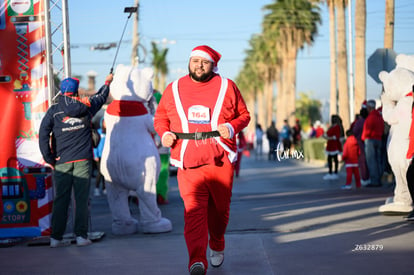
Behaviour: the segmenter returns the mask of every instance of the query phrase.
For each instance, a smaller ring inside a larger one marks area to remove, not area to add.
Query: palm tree
[[[329,8],[330,28],[330,62],[331,66],[330,71],[330,115],[335,114],[339,114],[343,121],[344,126],[347,127],[350,125],[349,98],[348,67],[347,55],[346,32],[345,7],[348,3],[348,0],[323,0],[321,1],[326,2]]]
[[[284,117],[278,117],[278,121],[288,118],[292,124],[295,118],[296,84],[296,62],[298,50],[303,48],[306,44],[311,45],[317,32],[317,24],[320,24],[321,20],[319,12],[319,7],[314,3],[307,0],[280,0],[265,6],[264,9],[270,11],[264,18],[263,27],[263,33],[270,38],[272,33],[276,34],[277,39],[276,44],[276,49],[278,53],[282,57],[280,62],[282,70],[281,69],[283,84],[283,89],[278,96],[282,96],[283,100],[277,108],[285,106]]]
[[[154,89],[161,91],[163,91],[165,87],[166,81],[166,77],[168,73],[168,67],[167,63],[166,58],[168,52],[168,48],[158,49],[157,45],[155,42],[151,42],[152,48],[151,52],[152,54],[152,64],[154,71]]]
[[[265,50],[262,36],[253,36],[250,42],[251,49],[248,52],[248,57],[246,60],[246,65],[248,66],[247,73],[248,75],[246,76],[250,83],[253,89],[255,98],[255,114],[257,114],[257,123],[264,124],[266,123],[266,114],[268,110],[266,107],[266,101],[264,89],[264,84],[266,80],[266,69]]]
[[[260,51],[257,50],[257,37],[253,37],[250,41],[251,49],[246,51],[247,55],[244,61],[244,65],[242,69],[239,73],[235,80],[235,81],[247,103],[248,107],[250,113],[252,118],[249,124],[248,129],[249,132],[254,133],[256,124],[258,120],[262,121],[264,117],[264,108],[262,108],[262,92],[261,92],[263,84],[262,74],[260,72],[260,55],[256,54]]]
[[[366,0],[356,0],[355,5],[355,93],[354,109],[357,113],[360,108],[362,103],[366,97]]]
[[[263,119],[258,122],[263,125],[269,125],[273,119],[274,111],[274,97],[273,88],[275,80],[275,73],[278,69],[278,60],[277,51],[274,49],[272,44],[269,44],[269,38],[263,35],[259,35],[254,37],[252,42],[255,59],[257,63],[258,72],[263,83],[263,102],[264,114]]]
[[[263,65],[264,91],[266,103],[266,119],[264,125],[270,125],[271,121],[275,120],[274,116],[276,113],[276,118],[280,118],[284,117],[284,113],[283,104],[278,103],[283,101],[282,82],[282,71],[280,54],[278,50],[279,42],[277,29],[275,32],[265,32],[261,35],[260,46],[258,49],[261,53],[261,57],[263,60]],[[276,83],[277,91],[276,97],[274,94],[274,85]],[[282,126],[279,125],[282,120],[276,119],[276,126]]]
[[[330,115],[338,113],[338,107],[337,98],[338,94],[337,85],[337,72],[336,74],[337,69],[336,46],[336,28],[335,19],[336,21],[335,12],[335,0],[326,0],[329,10],[329,22],[330,44]]]
[[[337,13],[337,34],[338,42],[337,46],[338,50],[337,55],[338,91],[339,115],[342,119],[344,127],[347,129],[350,125],[349,95],[348,74],[347,48],[346,37],[346,31],[345,8],[349,0],[336,0],[335,5]]]

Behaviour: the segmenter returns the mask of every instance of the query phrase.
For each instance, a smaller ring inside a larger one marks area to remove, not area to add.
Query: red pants
[[[355,183],[357,188],[361,187],[360,175],[359,171],[359,167],[346,167],[346,171],[347,175],[346,180],[346,185],[351,185],[352,181],[352,175],[354,175],[355,179]]]
[[[186,242],[189,255],[189,267],[196,262],[203,262],[207,270],[208,264],[206,253],[208,243],[210,248],[216,251],[222,251],[225,247],[224,235],[228,224],[232,191],[234,167],[225,157],[225,163],[220,167],[212,165],[206,165],[192,169],[179,169],[177,176],[181,198],[183,199],[185,208],[184,219],[185,223],[184,230],[184,235]],[[210,234],[210,240],[208,239]]]

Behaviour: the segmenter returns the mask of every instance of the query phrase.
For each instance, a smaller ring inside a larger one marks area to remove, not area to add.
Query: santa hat
[[[364,100],[361,106],[361,108],[367,108],[367,100]]]
[[[198,46],[193,49],[190,55],[190,58],[196,56],[204,58],[208,60],[214,64],[214,72],[217,72],[218,68],[217,69],[217,65],[222,55],[210,47],[206,45],[201,45],[203,46]]]
[[[79,79],[75,78],[67,78],[63,80],[62,81],[60,87],[61,93],[67,95],[76,94],[78,91],[79,83]]]

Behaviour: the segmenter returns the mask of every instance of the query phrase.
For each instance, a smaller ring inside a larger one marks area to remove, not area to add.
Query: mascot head
[[[399,54],[396,58],[396,68],[390,72],[383,71],[379,73],[379,78],[383,84],[384,94],[390,99],[394,101],[398,101],[403,97],[413,90],[414,80],[414,56],[411,56],[403,54]]]
[[[149,101],[153,93],[152,81],[153,77],[153,70],[150,68],[138,69],[138,67],[128,66],[121,64],[116,68],[113,80],[110,85],[111,96],[116,100],[137,101],[141,102],[145,102]]]

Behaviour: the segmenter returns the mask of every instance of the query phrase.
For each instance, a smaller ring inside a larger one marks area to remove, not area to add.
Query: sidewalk
[[[393,192],[392,185],[379,188],[363,188],[359,190],[341,190],[346,175],[341,172],[339,181],[323,181],[322,177],[327,171],[325,167],[293,159],[277,161],[257,160],[253,157],[243,158],[240,177],[235,179],[230,217],[226,238],[225,261],[220,268],[208,267],[208,274],[268,275],[331,274],[411,274],[414,269],[414,223],[406,223],[401,216],[382,216],[376,211]],[[119,237],[111,235],[111,217],[105,197],[92,197],[91,207],[92,217],[92,231],[104,232],[105,236],[91,246],[79,248],[74,245],[64,248],[52,249],[45,245],[30,246],[23,242],[7,248],[0,248],[0,274],[144,274],[187,274],[187,252],[183,234],[183,205],[178,192],[176,177],[170,177],[169,204],[160,206],[163,216],[171,219],[174,227],[171,233],[153,235],[143,234]],[[135,205],[131,205],[132,214],[139,215]]]

